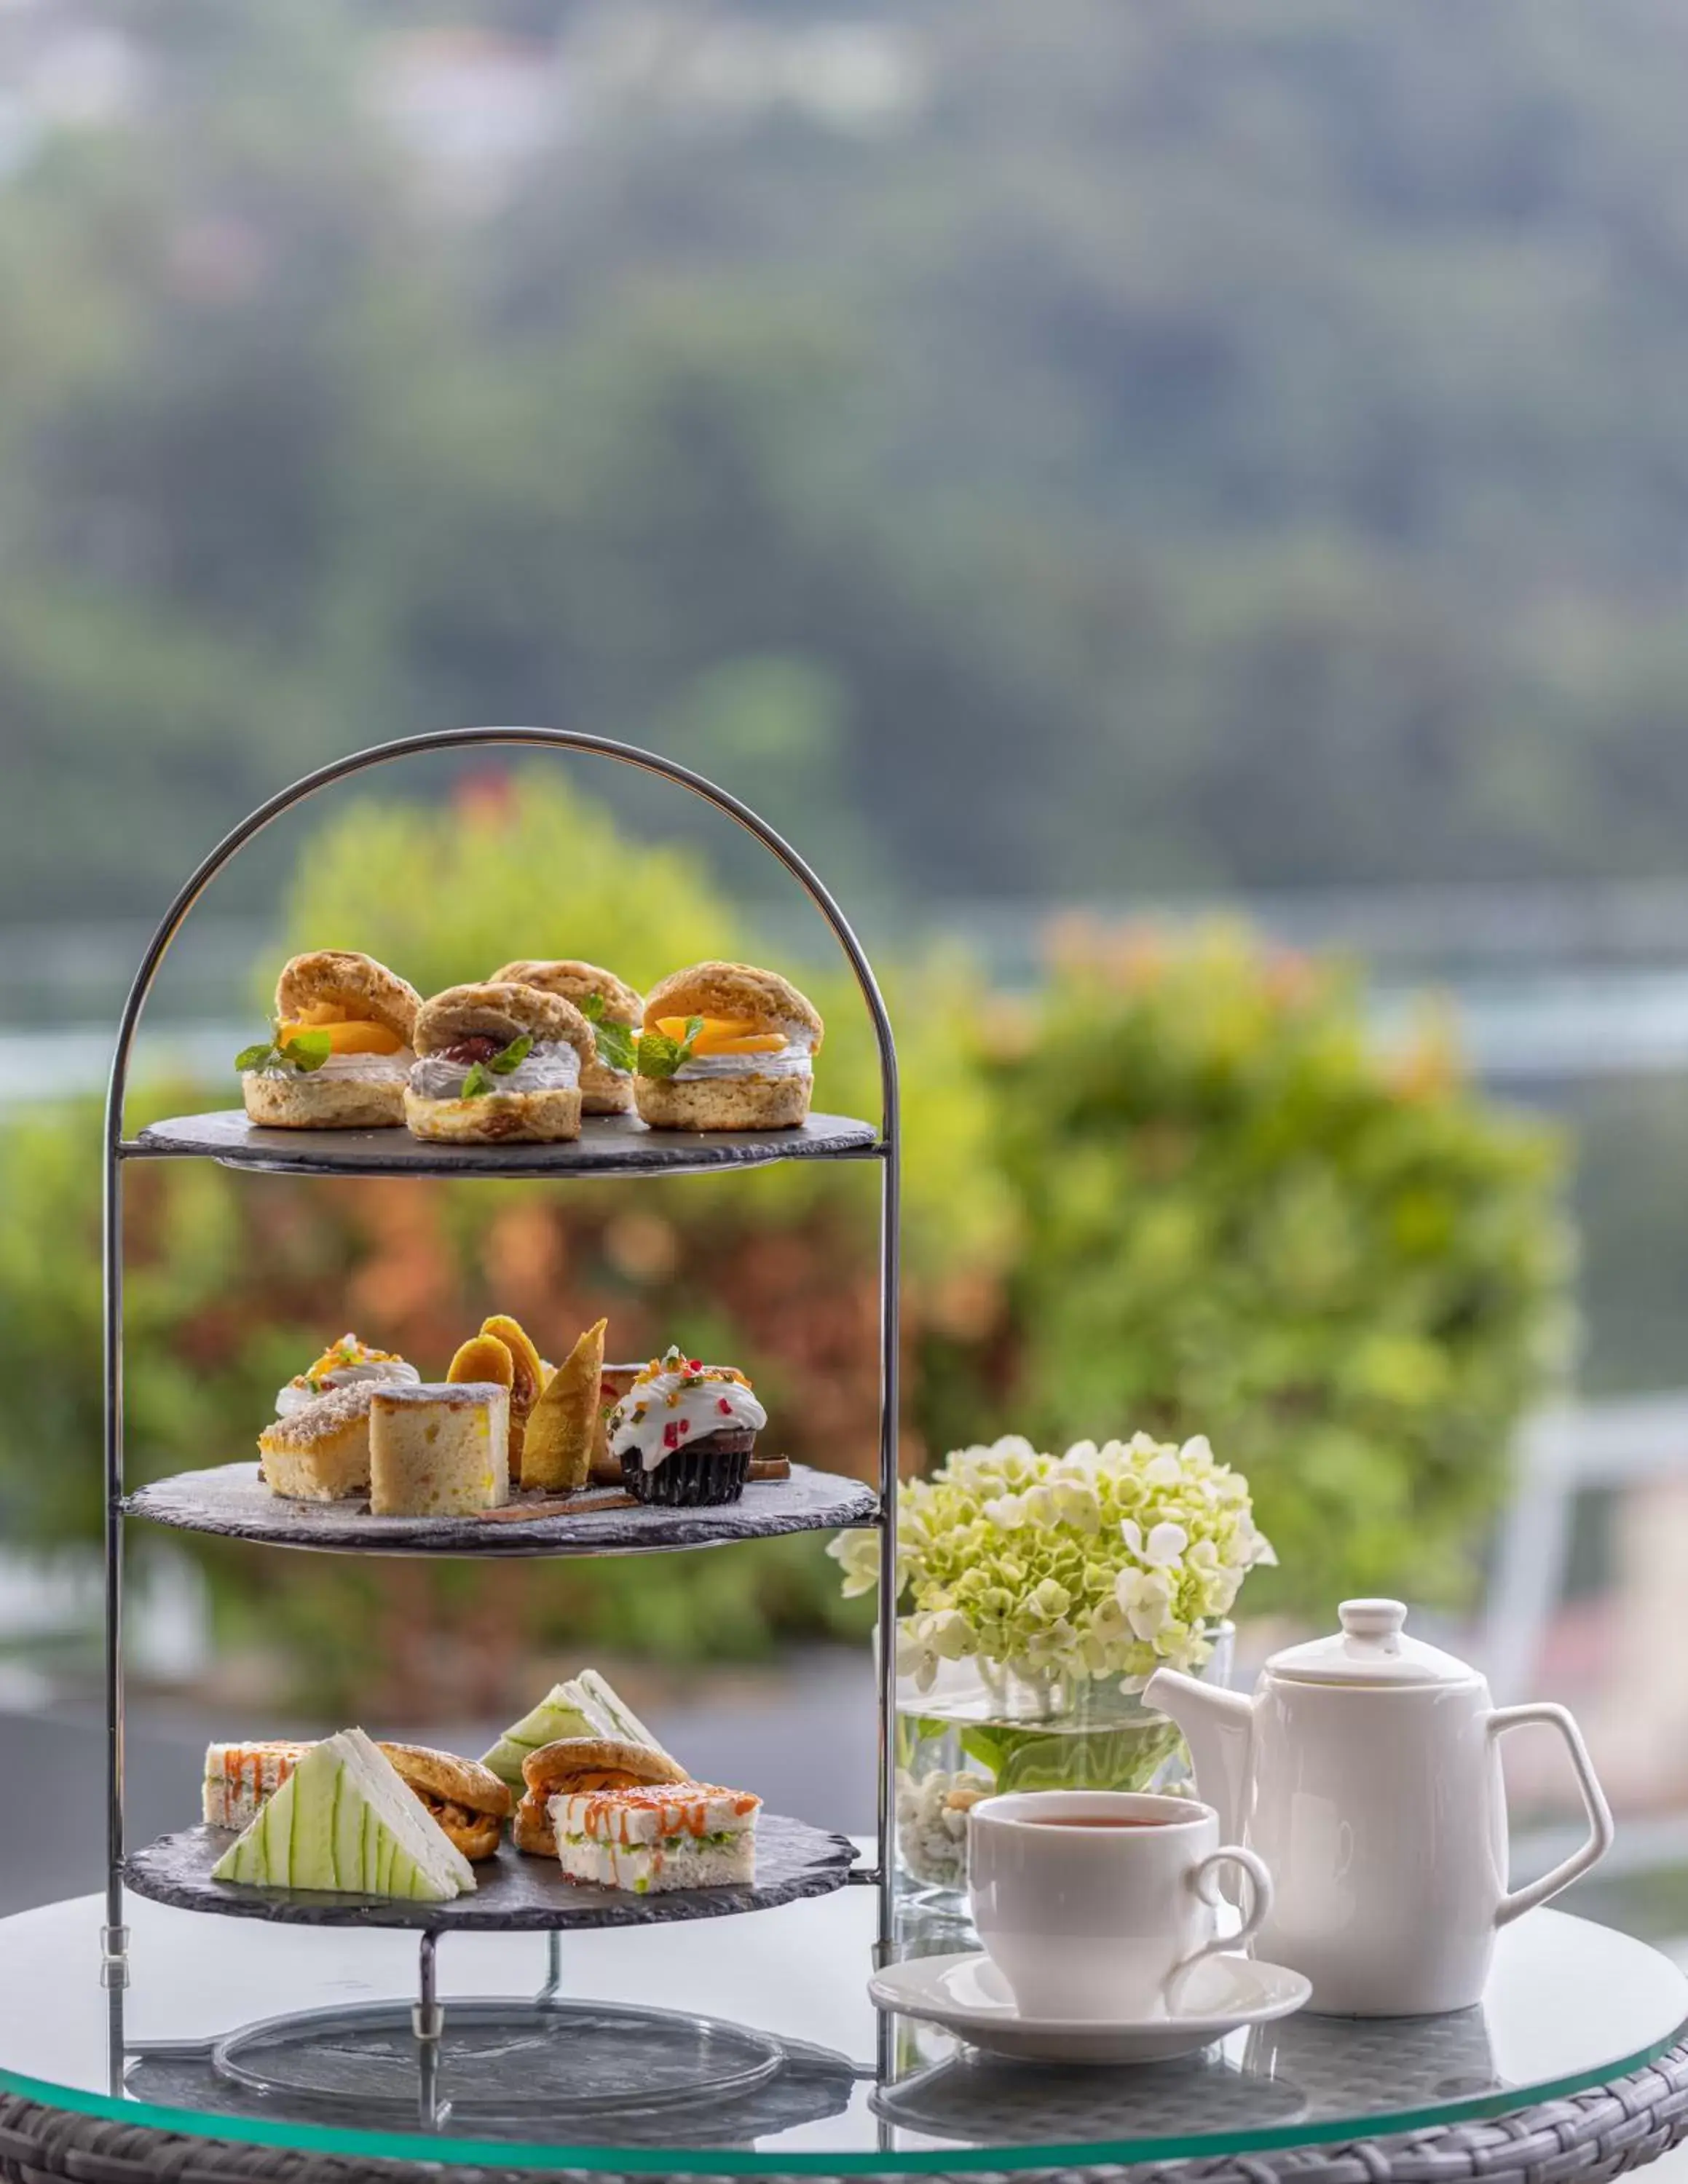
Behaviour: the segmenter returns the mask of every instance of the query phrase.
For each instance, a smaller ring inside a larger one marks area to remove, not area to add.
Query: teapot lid
[[[1272,1656],[1266,1664],[1269,1674],[1297,1681],[1376,1687],[1471,1683],[1478,1672],[1448,1652],[1403,1634],[1408,1610],[1403,1602],[1387,1599],[1359,1599],[1343,1602],[1339,1610],[1340,1632],[1291,1646]]]

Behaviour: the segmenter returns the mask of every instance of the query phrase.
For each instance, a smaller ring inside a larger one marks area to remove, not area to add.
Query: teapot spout
[[[1241,1841],[1246,1814],[1245,1797],[1254,1706],[1249,1698],[1165,1668],[1153,1674],[1143,1690],[1143,1702],[1169,1716],[1184,1736],[1193,1763],[1198,1795],[1217,1811],[1223,1840]]]

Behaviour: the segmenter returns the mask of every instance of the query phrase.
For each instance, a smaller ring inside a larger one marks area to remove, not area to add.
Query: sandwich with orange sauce
[[[651,1128],[710,1130],[765,1128],[800,1125],[810,1112],[813,1061],[824,1037],[823,1019],[805,995],[778,973],[741,963],[713,961],[676,972],[660,982],[647,998],[634,1081],[637,1112]]]
[[[321,950],[294,956],[284,966],[277,983],[271,1038],[244,1050],[237,1058],[246,1114],[253,1123],[282,1128],[366,1128],[403,1126],[406,1082],[415,1057],[412,1041],[422,998],[405,981],[374,959],[352,951]]]

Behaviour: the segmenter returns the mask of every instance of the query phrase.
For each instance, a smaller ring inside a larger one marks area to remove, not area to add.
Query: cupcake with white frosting
[[[607,1427],[609,1451],[619,1461],[624,1486],[640,1502],[674,1507],[715,1506],[739,1499],[744,1490],[757,1435],[768,1418],[747,1378],[735,1368],[703,1364],[672,1346],[662,1358],[650,1361],[611,1413]]]
[[[824,1020],[806,996],[780,974],[741,963],[711,960],[671,974],[658,983],[646,1001],[643,1033],[637,1050],[634,1090],[638,1112],[651,1128],[705,1130],[763,1129],[799,1126],[809,1114],[814,1062],[824,1039]]]

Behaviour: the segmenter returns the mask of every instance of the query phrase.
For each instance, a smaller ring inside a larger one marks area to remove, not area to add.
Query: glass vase
[[[907,1679],[899,1685],[895,1732],[896,1858],[898,1890],[934,1912],[953,1914],[964,1908],[966,1812],[983,1797],[1011,1791],[1090,1788],[1138,1791],[1175,1789],[1189,1779],[1187,1754],[1176,1724],[1143,1702],[1141,1681],[1058,1678],[1034,1680],[976,1662],[942,1664],[933,1688],[920,1692]],[[1227,1622],[1213,1631],[1213,1651],[1198,1674],[1205,1681],[1229,1682],[1235,1628]]]

